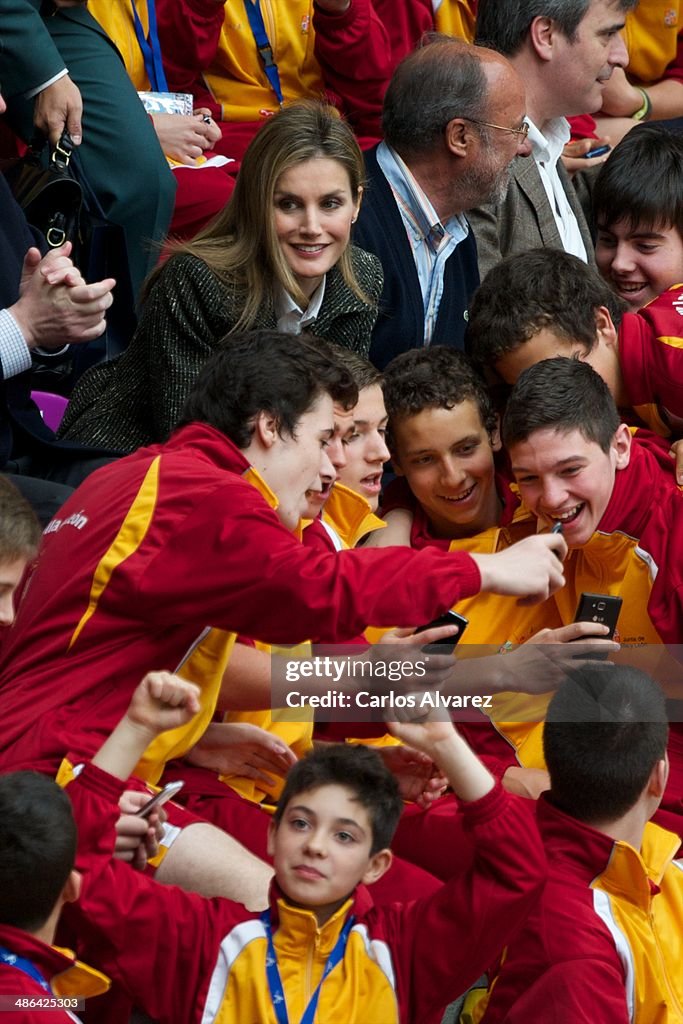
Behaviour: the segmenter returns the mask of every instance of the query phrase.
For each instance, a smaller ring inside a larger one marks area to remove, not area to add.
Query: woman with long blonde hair
[[[78,381],[60,435],[85,444],[128,452],[145,443],[164,440],[174,426],[192,382],[219,339],[232,332],[267,327],[298,334],[303,329],[367,357],[382,286],[382,270],[377,258],[350,245],[350,229],[358,214],[363,188],[363,158],[352,132],[331,106],[307,102],[290,106],[269,119],[246,151],[231,200],[215,221],[190,242],[170,246],[172,256],[148,278],[139,326],[126,352],[112,362],[95,367]]]

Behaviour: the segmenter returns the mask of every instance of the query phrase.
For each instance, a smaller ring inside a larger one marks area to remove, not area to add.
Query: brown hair
[[[13,562],[21,558],[30,559],[36,556],[41,540],[41,527],[33,508],[14,485],[4,476],[0,475],[0,563]]]

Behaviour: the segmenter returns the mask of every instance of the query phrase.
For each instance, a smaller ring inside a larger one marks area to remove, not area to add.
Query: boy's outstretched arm
[[[200,711],[199,690],[197,686],[168,672],[158,671],[147,674],[134,692],[127,711],[109,737],[92,759],[92,763],[117,779],[126,780],[133,772],[135,767],[149,745],[162,732],[180,727],[190,721]]]
[[[438,766],[446,777],[456,796],[462,801],[468,802],[480,799],[492,790],[495,784],[494,778],[456,729],[444,710],[430,710],[429,715],[408,721],[387,723],[388,730],[397,738],[428,755]],[[411,709],[406,709],[406,714],[410,714]],[[412,710],[419,714],[418,708]]]

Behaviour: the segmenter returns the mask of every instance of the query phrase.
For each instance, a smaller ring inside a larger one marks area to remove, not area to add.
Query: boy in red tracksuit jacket
[[[630,430],[620,419],[607,385],[591,367],[578,359],[556,358],[539,362],[522,374],[509,397],[503,421],[503,439],[523,502],[545,526],[560,522],[570,551],[565,563],[566,584],[553,598],[563,621],[572,621],[582,591],[609,594],[623,597],[616,638],[632,648],[627,657],[636,664],[639,658],[659,681],[674,684],[669,695],[680,698],[680,663],[683,640],[683,493],[655,455],[632,438]],[[669,739],[670,777],[662,808],[657,820],[667,827],[683,833],[683,734],[680,722],[673,722]]]
[[[317,1003],[319,1019],[374,1024],[430,1019],[474,980],[524,920],[537,898],[546,874],[543,853],[535,827],[522,831],[508,798],[446,720],[391,725],[394,734],[438,760],[466,808],[464,812],[477,848],[473,869],[424,900],[375,908],[366,886],[381,876],[392,860],[388,845],[402,805],[395,784],[373,751],[337,746],[303,759],[291,772],[270,833],[276,876],[269,909],[257,915],[227,900],[204,898],[158,884],[111,859],[116,802],[123,783],[143,748],[164,728],[175,728],[198,711],[198,688],[168,673],[152,673],[141,682],[120,725],[69,787],[81,836],[77,864],[84,877],[80,902],[71,915],[85,951],[123,985],[140,1006],[161,1022],[260,1022],[277,1024],[276,1005],[284,998],[290,1020],[301,1020],[307,1005]]]
[[[539,902],[507,949],[491,989],[482,1024],[634,1024],[680,1024],[683,1020],[683,992],[681,919],[683,915],[683,863],[680,859],[680,838],[649,821],[662,796],[666,778],[667,715],[662,691],[646,674],[629,667],[597,665],[585,666],[555,694],[548,710],[544,742],[552,789],[538,801],[537,819],[550,864],[549,879]]]
[[[664,291],[638,312],[625,312],[609,286],[585,263],[565,251],[534,250],[504,260],[490,271],[472,301],[466,346],[477,364],[512,386],[522,371],[540,361],[557,356],[574,356],[590,364],[605,380],[621,413],[643,423],[662,436],[680,437],[683,432],[683,289],[680,283]]]

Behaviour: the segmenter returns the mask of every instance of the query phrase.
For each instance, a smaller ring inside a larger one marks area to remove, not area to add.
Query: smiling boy
[[[607,385],[593,369],[582,361],[560,357],[541,361],[523,373],[511,393],[503,419],[503,438],[524,505],[548,527],[560,522],[571,553],[565,563],[570,570],[583,562],[588,569],[591,550],[601,551],[602,567],[590,589],[596,590],[596,579],[612,593],[622,593],[625,599],[618,626],[623,642],[634,641],[680,643],[683,635],[683,493],[653,455],[634,440],[628,427],[621,422]],[[567,585],[556,596],[556,603],[565,604],[577,574],[571,573]],[[624,591],[630,583],[634,593]]]
[[[658,295],[683,281],[683,137],[660,124],[640,125],[620,142],[601,169],[596,181],[593,195],[594,217],[597,226],[596,261],[601,274],[633,313]]]
[[[570,552],[565,562],[566,584],[553,598],[564,622],[572,621],[581,592],[599,592],[623,597],[617,632],[622,645],[681,645],[683,637],[683,496],[672,476],[649,450],[640,445],[620,419],[607,385],[593,369],[582,361],[562,357],[541,361],[522,374],[510,395],[503,420],[503,438],[523,502],[545,526],[561,523]],[[663,806],[672,819],[662,821],[680,833],[683,828],[683,729],[675,721],[670,736],[671,775]],[[660,660],[656,671],[666,671],[666,663]]]
[[[406,498],[415,512],[411,540],[413,546],[421,547],[428,542],[447,549],[458,541],[478,538],[470,550],[493,550],[512,542],[512,532],[516,538],[535,532],[535,525],[528,513],[517,514],[519,503],[504,474],[496,471],[496,455],[501,449],[497,418],[483,380],[465,355],[447,348],[435,346],[402,354],[387,367],[384,378],[384,396],[389,418],[389,445],[394,466],[399,477],[404,478],[409,490],[393,485],[387,496],[387,508],[395,507]],[[478,642],[491,642],[491,635]]]
[[[501,448],[497,422],[483,384],[462,356],[437,348],[394,361],[388,369],[385,386],[385,396],[391,419],[391,447],[397,473],[405,477],[436,537],[454,539],[471,536],[498,525],[503,511],[505,488],[496,485],[494,455]]]

